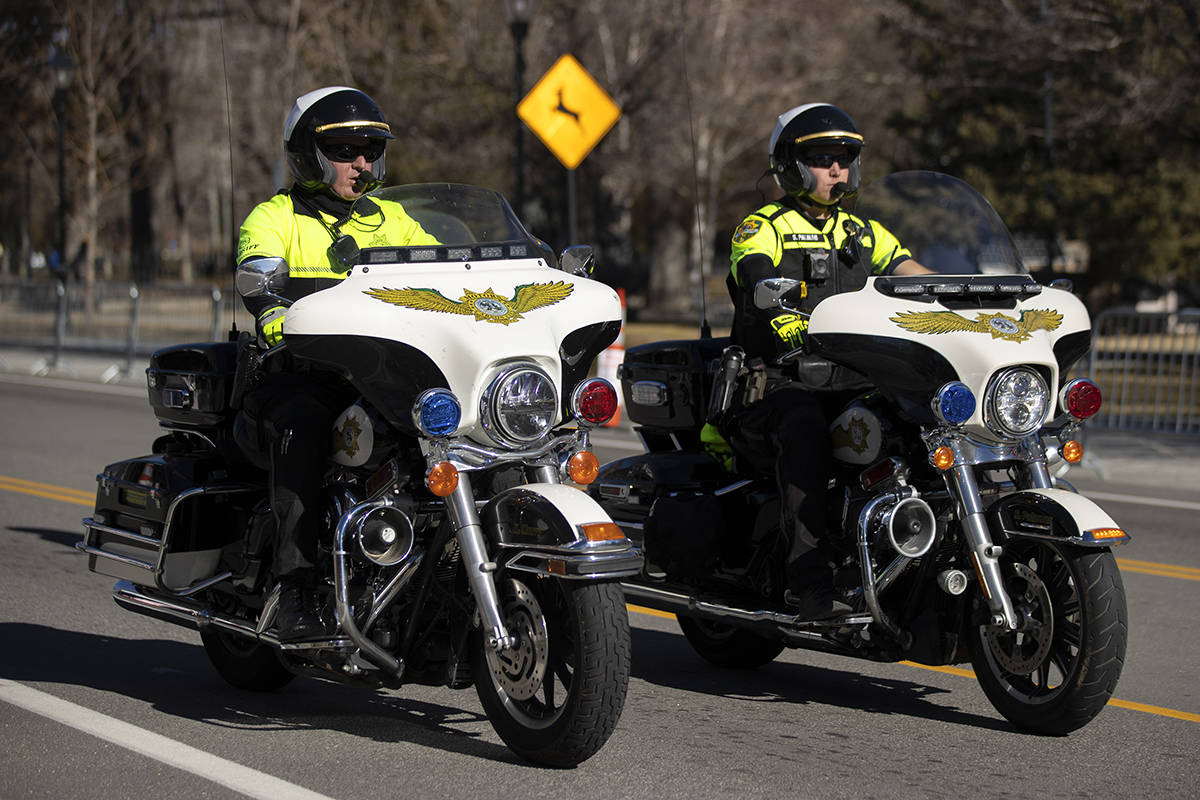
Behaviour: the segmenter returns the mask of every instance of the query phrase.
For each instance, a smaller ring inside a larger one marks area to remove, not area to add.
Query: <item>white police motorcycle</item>
[[[1083,304],[1069,290],[1039,285],[1028,275],[999,216],[977,192],[951,176],[921,172],[896,174],[865,188],[856,213],[885,224],[923,264],[942,274],[869,278],[863,288],[826,298],[811,313],[806,347],[782,358],[815,382],[836,364],[863,375],[871,385],[829,426],[836,472],[827,499],[831,528],[824,535],[849,614],[830,620],[806,620],[784,603],[786,544],[779,532],[775,479],[736,459],[728,467],[712,457],[700,435],[706,419],[719,420],[731,397],[761,392],[761,382],[726,338],[655,342],[628,349],[620,374],[628,414],[647,452],[607,464],[589,490],[646,554],[644,570],[622,583],[630,601],[676,614],[687,639],[702,656],[721,667],[750,668],[769,662],[788,646],[881,661],[909,660],[936,666],[970,661],[989,700],[1016,726],[1039,733],[1064,734],[1085,724],[1101,711],[1114,691],[1124,660],[1128,621],[1122,580],[1110,548],[1130,538],[1100,507],[1060,484],[1055,475],[1082,456],[1080,425],[1100,409],[1100,391],[1090,380],[1068,376],[1090,345],[1090,322]],[[770,277],[754,288],[756,306],[794,311],[803,288],[796,280]]]
[[[589,758],[609,739],[622,710],[629,676],[630,642],[627,613],[617,580],[639,572],[641,555],[596,502],[578,488],[594,479],[598,468],[588,431],[610,419],[617,409],[616,391],[606,380],[587,377],[590,363],[619,333],[622,312],[615,291],[589,279],[590,248],[567,248],[558,269],[552,252],[527,232],[500,195],[484,188],[429,183],[382,190],[371,197],[398,202],[443,245],[363,248],[340,284],[297,300],[288,310],[285,345],[292,358],[338,372],[361,396],[334,425],[334,450],[324,481],[326,522],[318,549],[322,610],[335,633],[317,641],[281,642],[274,624],[280,589],[270,571],[273,521],[262,455],[240,446],[234,431],[238,402],[262,354],[246,333],[232,341],[178,346],[155,352],[148,370],[149,398],[164,431],[147,455],[110,464],[100,475],[96,506],[80,545],[91,570],[119,578],[113,597],[122,608],[197,628],[213,665],[231,685],[254,690],[276,690],[301,673],[372,687],[417,683],[475,689],[498,734],[514,752],[534,762],[567,767]],[[236,282],[242,295],[276,295],[288,275],[280,259],[240,269]]]

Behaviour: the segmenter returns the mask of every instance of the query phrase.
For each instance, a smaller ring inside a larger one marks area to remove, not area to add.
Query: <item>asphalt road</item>
[[[1130,607],[1129,655],[1114,701],[1091,725],[1067,737],[1051,739],[1017,733],[994,711],[967,670],[865,662],[792,650],[759,671],[718,671],[693,654],[673,621],[632,607],[634,662],[628,701],[616,733],[600,753],[573,771],[534,768],[515,759],[487,724],[474,692],[414,687],[373,692],[302,677],[277,694],[258,695],[230,689],[211,669],[195,633],[120,610],[111,600],[111,579],[87,572],[85,560],[73,547],[94,492],[94,477],[104,463],[145,452],[157,429],[140,390],[78,383],[48,383],[0,376],[0,419],[5,420],[0,464],[0,797],[63,798],[173,796],[194,798],[565,797],[577,798],[778,796],[825,797],[1136,797],[1189,795],[1200,782],[1196,751],[1200,722],[1195,614],[1200,605],[1200,504],[1184,482],[1146,477],[1145,470],[1171,471],[1171,463],[1154,456],[1083,475],[1077,482],[1133,533],[1133,543],[1118,551]],[[632,444],[624,433],[605,431],[596,437],[602,460],[628,452]]]

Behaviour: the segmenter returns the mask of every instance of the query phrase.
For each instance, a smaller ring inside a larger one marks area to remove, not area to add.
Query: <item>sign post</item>
[[[539,80],[517,106],[518,116],[568,170],[568,231],[570,245],[578,242],[574,170],[621,117],[620,109],[581,64],[571,54],[563,54]]]

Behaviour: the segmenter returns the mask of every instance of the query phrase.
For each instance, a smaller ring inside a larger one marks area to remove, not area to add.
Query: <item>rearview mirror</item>
[[[753,299],[755,307],[766,310],[783,306],[799,306],[807,294],[807,287],[805,282],[790,278],[766,278],[755,284]]]
[[[594,251],[590,245],[572,245],[563,250],[559,258],[560,270],[579,277],[590,277],[595,267]]]
[[[247,260],[238,265],[235,275],[235,286],[239,295],[245,298],[265,296],[275,298],[286,287],[290,273],[287,262],[282,257],[262,257]]]

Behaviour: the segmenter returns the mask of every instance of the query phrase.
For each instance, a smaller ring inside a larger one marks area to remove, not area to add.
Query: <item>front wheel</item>
[[[514,649],[496,652],[476,637],[474,656],[476,687],[482,706],[501,739],[517,754],[532,762],[555,767],[574,767],[601,749],[613,731],[623,708],[630,672],[630,630],[623,596],[616,583],[592,584],[522,575],[497,582],[505,627],[518,640]]]
[[[1113,694],[1123,666],[1128,629],[1126,600],[1121,578],[1112,552],[1083,549],[1051,541],[1017,541],[1005,545],[1001,566],[1007,589],[1022,623],[1017,631],[1008,631],[986,624],[973,625],[969,638],[972,663],[983,690],[995,707],[1016,727],[1042,734],[1063,735],[1084,726],[1101,711]]]

